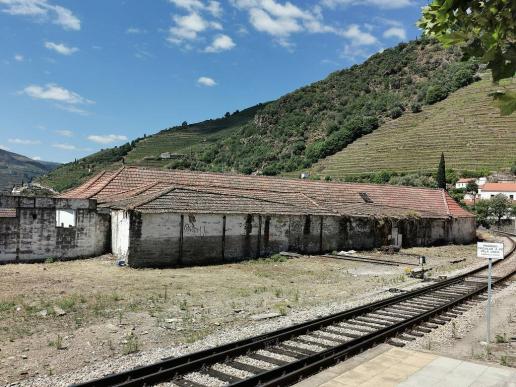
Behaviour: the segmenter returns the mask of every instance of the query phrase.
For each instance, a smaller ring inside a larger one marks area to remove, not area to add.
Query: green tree
[[[442,153],[441,156],[438,168],[437,173],[436,179],[438,188],[446,189],[446,177],[445,164],[445,160],[444,153]]]
[[[485,227],[489,227],[490,223],[489,221],[490,211],[490,201],[488,200],[479,200],[479,201],[475,203],[473,209],[476,215],[476,218],[477,224],[481,225]]]
[[[467,193],[474,194],[478,193],[478,186],[475,181],[471,181],[469,182],[468,182],[465,188],[465,190]]]
[[[495,83],[505,78],[514,77],[516,70],[516,1],[509,0],[433,0],[429,5],[423,8],[422,17],[418,22],[418,26],[423,29],[426,35],[437,38],[444,46],[459,45],[466,59],[474,57],[485,63],[491,71]],[[503,91],[495,94],[502,115],[508,115],[516,110],[516,92]]]
[[[497,225],[500,226],[502,217],[509,216],[512,210],[512,203],[510,199],[506,196],[502,194],[498,194],[490,199],[489,211],[490,215],[491,215],[497,218]]]

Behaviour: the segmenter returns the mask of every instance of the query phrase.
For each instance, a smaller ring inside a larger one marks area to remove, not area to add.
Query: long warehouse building
[[[111,250],[118,258],[123,259],[132,267],[153,267],[178,266],[227,262],[272,254],[283,250],[314,254],[344,249],[368,249],[393,244],[405,247],[452,243],[465,244],[475,241],[475,217],[457,204],[445,190],[385,185],[340,183],[269,177],[170,170],[157,170],[134,167],[123,167],[117,170],[104,171],[80,186],[60,195],[61,199],[93,199],[97,201],[98,211],[111,213]]]

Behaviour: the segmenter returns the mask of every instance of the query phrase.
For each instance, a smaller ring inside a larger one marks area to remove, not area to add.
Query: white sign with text
[[[477,242],[477,257],[481,258],[494,259],[504,259],[504,247],[503,243],[485,242]]]

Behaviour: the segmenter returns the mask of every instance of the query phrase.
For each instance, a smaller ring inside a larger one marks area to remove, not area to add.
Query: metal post
[[[491,295],[492,273],[492,258],[489,258],[488,271],[488,292],[487,309],[486,313],[487,319],[487,339],[486,341],[489,346],[490,342],[490,323]]]

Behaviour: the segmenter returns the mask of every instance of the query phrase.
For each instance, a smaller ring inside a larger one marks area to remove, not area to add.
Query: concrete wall
[[[22,197],[0,196],[0,208],[16,208],[16,218],[0,218],[0,263],[13,262],[28,262],[44,260],[48,258],[67,259],[99,255],[108,251],[110,236],[110,223],[109,214],[98,213],[95,200],[42,198],[36,197]],[[56,222],[56,209],[66,209],[75,211],[75,227],[57,227]]]
[[[311,216],[252,215],[176,214],[168,213],[150,214],[129,211],[129,235],[126,226],[120,228],[120,214],[113,214],[113,253],[120,258],[127,258],[129,266],[142,267],[182,266],[227,262],[268,255],[282,251],[291,251],[309,254],[317,254],[336,250],[359,249],[370,249],[394,243],[395,239],[402,242],[404,247],[421,246],[448,243],[472,243],[475,239],[475,222],[473,218],[461,219],[430,219],[418,218],[396,219],[382,219],[363,217]],[[128,246],[127,254],[118,246]]]
[[[480,189],[479,195],[480,199],[487,200],[488,200],[499,194],[501,194],[512,200],[512,201],[516,201],[516,191],[509,191],[511,192],[503,191],[487,191],[485,192]]]

